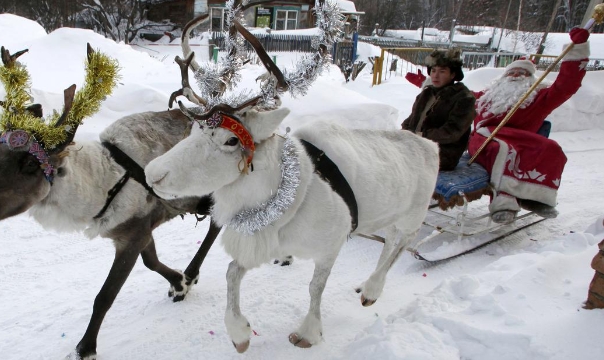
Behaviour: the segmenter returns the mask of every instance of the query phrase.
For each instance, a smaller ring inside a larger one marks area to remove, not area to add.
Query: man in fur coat
[[[571,39],[575,45],[562,61],[559,73],[553,84],[539,86],[523,103],[505,125],[479,154],[475,161],[487,169],[490,174],[491,185],[496,189],[489,208],[493,222],[504,223],[512,221],[521,207],[548,218],[557,217],[556,199],[566,158],[561,148],[556,142],[537,133],[548,115],[577,92],[585,75],[589,55],[588,30],[576,28],[570,31]],[[473,155],[491,133],[500,123],[509,111],[536,81],[534,64],[528,60],[517,60],[507,66],[503,75],[483,91],[474,93],[477,99],[476,108],[478,114],[474,121],[474,130],[471,135],[468,147],[469,154]]]
[[[402,124],[402,129],[411,131],[426,138],[438,143],[440,151],[440,170],[450,170],[454,169],[466,148],[470,134],[471,123],[475,116],[475,98],[465,85],[460,82],[464,77],[462,69],[463,62],[460,57],[460,50],[443,51],[435,50],[426,59],[431,84],[424,87],[422,91],[416,98],[410,115]]]

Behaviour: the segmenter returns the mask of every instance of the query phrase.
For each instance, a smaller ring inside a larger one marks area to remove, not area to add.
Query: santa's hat
[[[509,64],[505,69],[505,73],[511,69],[516,68],[520,68],[526,70],[533,76],[536,70],[535,64],[530,60],[523,56]]]

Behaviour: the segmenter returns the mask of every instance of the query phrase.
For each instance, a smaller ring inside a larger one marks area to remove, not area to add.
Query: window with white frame
[[[275,30],[292,30],[297,28],[297,23],[298,11],[292,10],[277,10],[276,13]]]
[[[211,31],[224,31],[225,25],[225,9],[223,8],[210,8],[211,24]]]

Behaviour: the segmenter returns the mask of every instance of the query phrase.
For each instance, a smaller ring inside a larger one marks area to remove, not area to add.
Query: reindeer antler
[[[1,56],[4,66],[8,67],[13,65],[15,63],[17,58],[22,55],[26,52],[28,52],[28,48],[17,52],[11,55],[9,51],[2,46],[0,50]]]
[[[319,31],[319,36],[313,40],[313,47],[318,51],[313,55],[302,59],[293,73],[283,72],[276,66],[258,40],[240,23],[241,11],[251,6],[273,1],[264,1],[249,3],[245,0],[242,6],[240,0],[229,0],[226,5],[227,9],[226,21],[229,26],[228,34],[225,34],[225,47],[228,54],[217,64],[204,64],[195,71],[195,78],[199,81],[200,95],[195,94],[195,103],[202,106],[204,113],[200,114],[190,111],[184,112],[188,116],[199,120],[208,119],[215,111],[238,111],[243,108],[253,106],[260,108],[274,108],[280,94],[288,90],[292,96],[306,93],[309,87],[319,74],[330,62],[329,50],[333,43],[340,38],[344,22],[336,3],[322,0],[316,0],[315,9]],[[260,95],[252,95],[244,92],[234,95],[229,99],[223,95],[226,90],[234,88],[240,78],[239,71],[244,61],[242,53],[243,47],[242,42],[244,38],[252,45],[269,74],[263,78]],[[170,98],[170,106],[177,95],[184,95],[191,100],[190,95],[187,95],[188,75],[184,67],[189,65],[180,62],[183,87]],[[183,46],[183,55],[190,56],[190,48]],[[201,17],[191,21],[191,25],[201,23]],[[188,25],[184,28],[189,31],[192,27]],[[206,100],[203,102],[199,101],[200,97]],[[184,106],[180,102],[181,111]],[[192,60],[191,67],[195,67]]]
[[[38,104],[26,104],[32,100],[28,90],[30,80],[29,75],[25,67],[15,60],[28,50],[20,51],[12,55],[3,46],[0,50],[4,66],[0,67],[0,79],[4,85],[7,95],[2,105],[5,110],[0,117],[0,131],[19,129],[35,137],[47,152],[60,152],[72,141],[76,130],[83,119],[98,111],[101,102],[111,93],[117,82],[117,76],[118,66],[116,61],[96,51],[88,43],[87,51],[86,77],[84,87],[79,92],[75,93],[75,85],[71,86],[64,91],[65,104],[63,114],[53,113],[49,119],[43,119],[41,108]]]
[[[184,61],[178,56],[175,57],[175,62],[180,66],[181,72],[181,82],[182,88],[172,93],[169,99],[169,108],[171,108],[173,103],[178,96],[184,96],[190,101],[198,105],[207,105],[206,101],[194,92],[190,85],[188,73],[189,66],[192,66],[193,62],[194,53],[191,52]]]

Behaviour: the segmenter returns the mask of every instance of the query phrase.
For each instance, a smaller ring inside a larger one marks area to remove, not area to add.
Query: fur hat
[[[504,73],[514,68],[520,68],[526,70],[533,76],[536,70],[535,64],[530,60],[523,56],[509,64],[505,69]]]
[[[442,67],[448,67],[451,71],[455,73],[454,81],[461,81],[464,77],[462,69],[463,65],[463,61],[461,58],[461,50],[458,48],[452,48],[448,50],[434,50],[431,54],[426,57],[425,62],[428,69],[428,74],[430,74],[431,68],[435,66]]]

